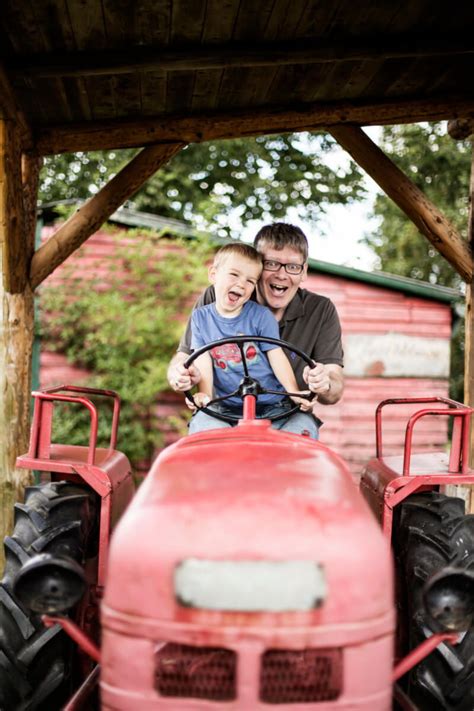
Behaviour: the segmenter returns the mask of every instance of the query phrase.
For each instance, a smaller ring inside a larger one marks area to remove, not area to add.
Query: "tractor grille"
[[[260,701],[270,704],[304,703],[330,701],[335,700],[340,694],[342,690],[342,653],[340,649],[329,649],[279,650],[269,650],[262,655],[262,662],[260,674]]]
[[[225,648],[188,646],[175,643],[167,643],[159,648],[155,656],[155,688],[162,696],[173,697],[189,697],[207,699],[215,701],[230,701],[236,699],[236,653]]]

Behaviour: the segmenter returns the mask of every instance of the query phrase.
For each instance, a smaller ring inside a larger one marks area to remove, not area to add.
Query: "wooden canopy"
[[[34,289],[152,174],[188,142],[326,128],[398,204],[468,283],[467,354],[467,401],[474,402],[474,360],[471,294],[473,263],[471,247],[427,199],[362,132],[361,126],[447,119],[468,133],[474,121],[474,41],[473,37],[474,3],[458,3],[451,12],[445,4],[421,0],[178,0],[4,0],[0,5],[0,262],[3,271],[0,286],[0,440],[0,536],[11,527],[12,502],[24,481],[15,466],[15,457],[27,448]],[[63,152],[84,151],[124,147],[144,147],[131,163],[86,204],[35,253],[34,232],[38,176],[41,156]]]
[[[144,145],[157,142],[187,142],[246,135],[320,128],[342,123],[387,124],[474,116],[474,43],[472,35],[474,4],[459,2],[451,13],[446,5],[425,0],[357,0],[207,0],[42,0],[3,0],[0,10],[0,61],[4,68],[0,94],[0,115],[21,117],[26,147],[36,149],[40,154]]]

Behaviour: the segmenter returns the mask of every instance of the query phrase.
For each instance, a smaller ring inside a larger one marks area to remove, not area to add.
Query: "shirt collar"
[[[280,320],[280,324],[289,321],[295,320],[300,317],[304,315],[305,311],[302,296],[302,292],[300,288],[298,288],[297,292],[285,310],[283,316]]]

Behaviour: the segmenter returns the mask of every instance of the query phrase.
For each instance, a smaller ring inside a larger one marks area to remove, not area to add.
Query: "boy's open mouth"
[[[228,298],[231,303],[235,303],[241,298],[241,294],[238,293],[234,291],[229,291],[227,297],[228,295]]]

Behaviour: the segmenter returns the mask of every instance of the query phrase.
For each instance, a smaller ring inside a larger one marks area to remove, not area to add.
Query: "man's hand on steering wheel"
[[[269,419],[273,421],[288,417],[300,409],[306,411],[311,410],[315,394],[311,393],[305,395],[301,392],[290,393],[284,390],[275,391],[262,388],[258,380],[250,376],[244,346],[247,342],[260,343],[269,343],[290,350],[303,359],[306,364],[311,368],[316,364],[302,351],[288,343],[279,339],[255,336],[239,336],[237,337],[227,338],[212,342],[194,352],[184,363],[184,368],[188,370],[196,359],[205,353],[218,346],[230,343],[238,345],[241,355],[244,376],[238,388],[233,392],[210,400],[203,406],[198,403],[189,390],[185,394],[186,398],[197,409],[201,410],[215,418],[232,423],[239,421],[241,417],[230,415],[225,415],[211,409],[210,405],[235,397],[239,397],[243,400],[248,395],[252,395],[258,399],[258,395],[268,394],[286,395],[294,401],[295,405],[290,410],[278,415],[260,419]]]

